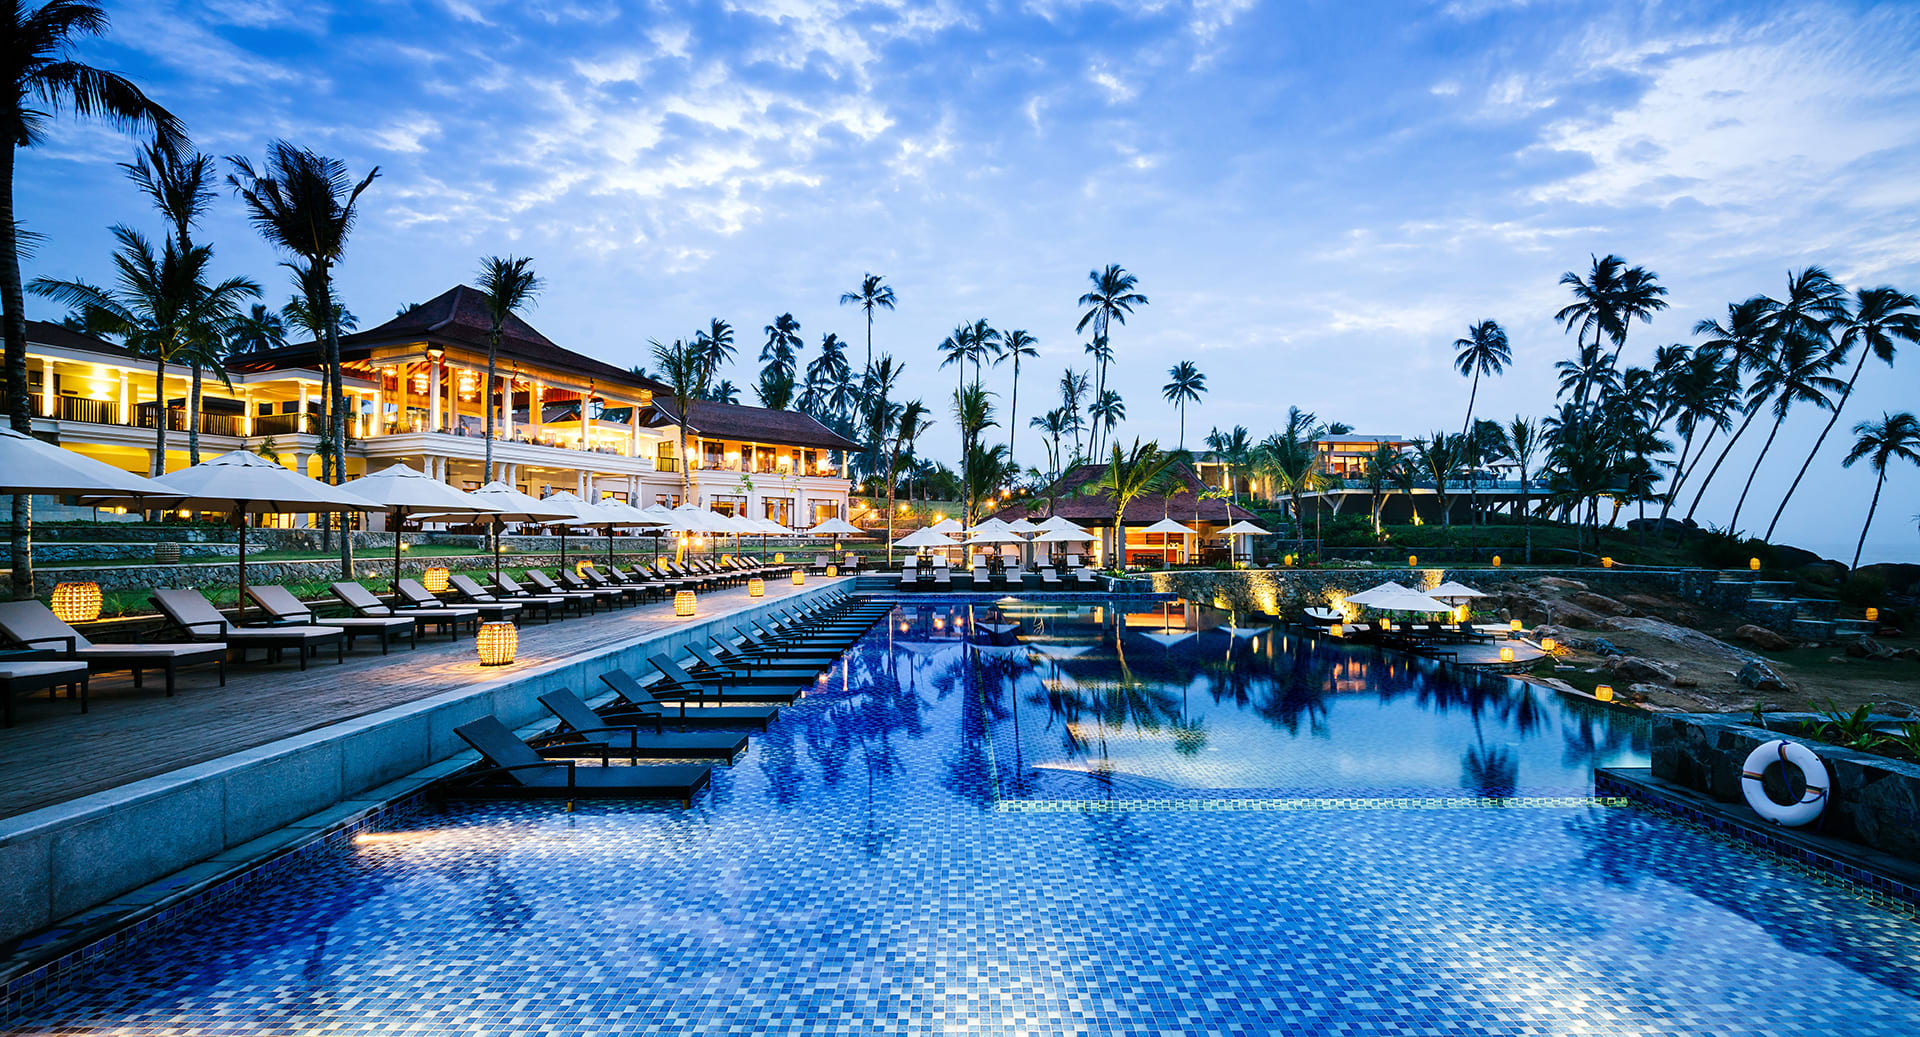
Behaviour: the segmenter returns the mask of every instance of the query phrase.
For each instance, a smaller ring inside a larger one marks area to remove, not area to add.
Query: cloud
[[[1088,68],[1087,78],[1102,90],[1109,103],[1119,104],[1132,100],[1137,94],[1138,90],[1110,71],[1103,65],[1097,64]]]

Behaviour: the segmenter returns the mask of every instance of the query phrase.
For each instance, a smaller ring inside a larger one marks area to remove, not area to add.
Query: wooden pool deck
[[[160,677],[149,673],[144,689],[135,689],[128,674],[99,674],[91,682],[91,712],[80,714],[76,700],[37,693],[15,699],[15,727],[0,729],[0,818],[11,817],[473,684],[496,680],[512,671],[589,653],[687,622],[674,617],[671,600],[546,623],[526,622],[519,627],[517,662],[511,667],[480,667],[472,632],[450,641],[443,635],[425,635],[415,650],[396,644],[386,656],[367,638],[339,664],[329,649],[301,672],[297,663],[229,665],[227,685],[221,688],[212,667],[181,671],[175,697],[166,698]],[[752,603],[745,586],[701,593],[698,617],[708,619],[740,611]],[[799,594],[801,589],[769,580],[764,603]]]

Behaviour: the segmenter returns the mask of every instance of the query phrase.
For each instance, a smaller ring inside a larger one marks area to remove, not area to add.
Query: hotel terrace
[[[356,476],[404,462],[465,490],[484,483],[486,407],[494,408],[496,477],[536,497],[565,489],[588,499],[611,497],[639,506],[684,504],[678,432],[667,385],[560,346],[517,317],[504,326],[497,362],[499,392],[484,400],[488,322],[480,292],[460,285],[372,329],[340,339],[348,417],[347,475]],[[167,472],[187,466],[188,369],[169,366],[163,392],[155,393],[153,362],[112,344],[50,323],[28,322],[30,383],[35,435],[131,472],[148,474],[161,412],[168,423]],[[850,484],[833,453],[860,449],[805,414],[698,401],[688,424],[692,501],[720,511],[803,525],[845,515]],[[234,356],[225,375],[204,372],[199,433],[202,458],[237,449],[257,451],[308,475],[319,476],[323,380],[315,343]]]

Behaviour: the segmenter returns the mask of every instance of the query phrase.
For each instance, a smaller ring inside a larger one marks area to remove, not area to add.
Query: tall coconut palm
[[[1126,411],[1124,402],[1117,390],[1108,389],[1101,392],[1090,406],[1089,411],[1096,429],[1103,432],[1108,440],[1116,426],[1126,418]]]
[[[1478,384],[1482,375],[1500,375],[1511,361],[1511,351],[1507,334],[1495,320],[1487,319],[1471,325],[1466,337],[1456,339],[1452,345],[1456,351],[1453,363],[1462,376],[1471,378],[1471,389],[1462,431],[1464,437],[1471,431]],[[1476,481],[1469,473],[1469,513],[1477,511]]]
[[[543,286],[542,280],[532,272],[530,257],[490,256],[482,260],[478,285],[489,320],[487,366],[485,389],[486,408],[483,483],[496,479],[492,462],[495,424],[495,407],[493,402],[497,386],[497,365],[500,340],[507,320],[521,310],[531,305]],[[513,392],[510,382],[502,395],[504,408],[511,409]]]
[[[347,241],[358,218],[357,200],[380,173],[377,166],[355,185],[344,163],[279,139],[270,144],[265,162],[258,170],[246,157],[229,156],[229,183],[246,205],[250,221],[268,243],[296,257],[303,267],[298,276],[308,295],[308,306],[314,314],[334,314],[331,269],[343,260]],[[328,318],[322,342],[322,370],[328,380],[326,442],[334,462],[322,472],[337,482],[345,479],[345,399],[339,349],[339,326]],[[342,577],[353,576],[351,536],[341,537]]]
[[[1386,490],[1393,479],[1395,471],[1404,463],[1397,450],[1388,444],[1380,442],[1366,461],[1363,475],[1369,492],[1370,515],[1376,539],[1382,535],[1381,513]]]
[[[165,383],[167,366],[200,343],[219,341],[240,311],[244,299],[260,295],[259,284],[238,276],[214,284],[207,281],[212,249],[204,245],[183,249],[169,236],[158,255],[145,237],[124,225],[111,230],[120,247],[113,253],[117,287],[111,290],[77,280],[38,278],[29,285],[31,292],[84,310],[89,326],[122,338],[129,350],[153,358],[155,365],[155,442],[149,473],[155,477],[165,473],[169,416]]]
[[[862,467],[868,478],[878,475],[882,467],[881,460],[892,421],[900,406],[892,400],[892,394],[904,371],[904,364],[896,363],[890,354],[883,353],[862,379],[862,397],[859,405],[865,432],[866,449]]]
[[[1615,346],[1611,359],[1611,366],[1617,367],[1631,325],[1636,319],[1643,323],[1648,322],[1654,313],[1669,308],[1664,299],[1668,290],[1658,282],[1657,275],[1641,266],[1633,266],[1620,272],[1612,298],[1616,327],[1611,333]]]
[[[1008,427],[1009,431],[1008,464],[1014,471],[1018,470],[1015,454],[1015,442],[1017,423],[1018,386],[1022,358],[1038,358],[1037,339],[1021,328],[1005,332],[993,360],[995,367],[1010,359],[1013,365]]]
[[[1143,444],[1136,438],[1131,449],[1125,451],[1117,444],[1111,445],[1112,457],[1095,487],[1107,490],[1114,510],[1115,570],[1124,571],[1127,564],[1125,532],[1125,512],[1132,501],[1162,486],[1175,459],[1174,455],[1160,451],[1156,440]]]
[[[1749,393],[1749,401],[1771,397],[1775,423],[1756,460],[1729,521],[1728,530],[1738,530],[1737,522],[1755,477],[1788,414],[1796,404],[1804,403],[1820,409],[1831,409],[1833,402],[1829,395],[1843,389],[1844,383],[1824,373],[1835,365],[1836,356],[1825,344],[1811,335],[1791,334],[1782,341],[1780,350],[1758,374]]]
[[[952,409],[961,437],[960,457],[962,462],[961,482],[965,492],[963,507],[967,525],[973,525],[979,516],[979,505],[985,496],[973,491],[996,484],[991,472],[982,473],[974,471],[976,462],[1004,464],[1004,451],[996,444],[990,453],[982,448],[981,439],[986,429],[997,425],[992,416],[991,393],[979,386],[962,386],[953,394]]]
[[[1736,383],[1741,381],[1745,372],[1761,370],[1769,364],[1775,344],[1767,324],[1767,317],[1777,305],[1766,296],[1755,296],[1739,304],[1729,304],[1726,322],[1704,319],[1695,324],[1694,334],[1710,336],[1701,346],[1717,351],[1725,357]],[[1697,487],[1685,519],[1690,521],[1720,468],[1767,401],[1765,396],[1755,396],[1750,388],[1743,390],[1747,399],[1738,408],[1745,416]],[[1704,445],[1695,465],[1705,457]]]
[[[1434,482],[1436,500],[1443,526],[1450,526],[1450,500],[1448,492],[1448,482],[1459,470],[1466,437],[1452,437],[1437,431],[1426,438],[1415,440],[1417,464],[1422,473]]]
[[[706,371],[710,385],[725,366],[731,362],[736,352],[735,334],[729,322],[716,317],[711,319],[707,328],[695,333],[692,345]]]
[[[1569,289],[1575,300],[1555,313],[1554,319],[1568,330],[1576,331],[1576,350],[1584,359],[1589,338],[1597,355],[1603,339],[1614,334],[1619,326],[1619,316],[1615,303],[1624,262],[1619,256],[1609,255],[1605,258],[1593,257],[1589,275],[1584,278],[1574,270],[1563,273],[1558,282]],[[1576,395],[1577,405],[1584,406],[1588,386],[1582,385]]]
[[[1531,548],[1530,468],[1534,456],[1540,448],[1540,432],[1538,423],[1517,414],[1503,429],[1502,448],[1517,464],[1520,487],[1520,509],[1523,521],[1524,539],[1524,562],[1531,565]]]
[[[1080,433],[1085,427],[1081,414],[1081,407],[1090,389],[1090,376],[1085,373],[1077,373],[1070,366],[1064,370],[1060,383],[1061,405],[1067,411],[1071,430],[1074,436],[1074,459],[1082,457]]]
[[[1031,419],[1029,424],[1046,436],[1049,461],[1049,486],[1052,497],[1057,500],[1058,483],[1062,470],[1062,439],[1071,432],[1071,420],[1064,407],[1056,407],[1045,414]],[[1050,502],[1049,515],[1053,514],[1052,500]]]
[[[1896,414],[1886,412],[1880,422],[1863,421],[1854,426],[1855,443],[1843,461],[1843,467],[1850,467],[1865,457],[1876,474],[1875,491],[1863,525],[1852,562],[1852,568],[1858,568],[1864,545],[1884,484],[1889,464],[1896,460],[1904,460],[1920,465],[1920,421],[1910,411]]]
[[[783,313],[762,329],[768,337],[759,354],[759,361],[791,383],[797,371],[797,353],[804,346],[799,334],[800,322],[789,313]]]
[[[945,368],[951,366],[958,368],[958,378],[957,389],[964,389],[966,384],[966,365],[973,358],[976,346],[973,341],[973,324],[964,322],[955,327],[952,332],[935,348],[943,356],[939,368]]]
[[[677,338],[670,346],[653,339],[649,344],[655,367],[655,377],[668,387],[675,399],[673,417],[677,433],[683,502],[691,502],[692,458],[689,447],[690,410],[692,401],[704,399],[709,395],[711,370],[701,349]]]
[[[1657,368],[1657,376],[1662,380],[1661,395],[1682,439],[1681,450],[1673,468],[1673,477],[1663,497],[1658,525],[1664,533],[1669,511],[1693,469],[1687,462],[1690,456],[1696,465],[1711,444],[1714,435],[1731,427],[1730,414],[1738,407],[1740,388],[1740,374],[1737,362],[1731,362],[1720,349],[1705,346],[1685,350]],[[1693,451],[1694,439],[1703,427],[1706,434],[1700,438],[1698,454]]]
[[[865,273],[859,290],[842,293],[839,302],[843,305],[853,304],[858,306],[864,311],[867,327],[866,365],[870,367],[873,363],[872,346],[873,317],[876,309],[895,310],[896,298],[893,288],[885,284],[883,276]]]
[[[923,400],[915,399],[901,405],[894,424],[893,435],[887,450],[886,470],[889,562],[893,560],[894,523],[895,519],[899,470],[902,460],[910,455],[912,442],[933,424]]]
[[[1191,402],[1197,403],[1208,390],[1205,376],[1192,361],[1182,360],[1169,369],[1169,382],[1163,386],[1163,396],[1177,409],[1179,416],[1179,438],[1178,449],[1184,450],[1184,427],[1186,406]]]
[[[1226,468],[1226,485],[1230,502],[1237,503],[1237,483],[1244,478],[1252,455],[1253,445],[1249,432],[1244,426],[1237,425],[1225,433],[1217,428],[1210,429],[1205,441],[1208,449],[1217,455]]]
[[[89,0],[53,0],[30,10],[17,0],[0,8],[0,78],[11,101],[0,138],[0,337],[4,342],[5,403],[12,429],[31,434],[32,414],[27,368],[24,292],[20,269],[21,222],[14,207],[13,182],[18,150],[43,143],[51,116],[66,107],[81,116],[99,118],[120,129],[152,132],[160,147],[171,154],[184,151],[189,143],[180,121],[124,77],[73,60],[69,49],[80,39],[105,35],[109,20],[100,5]],[[12,497],[11,594],[17,600],[33,596],[33,569],[31,555],[31,495],[17,494]]]
[[[172,226],[174,239],[183,253],[193,248],[192,227],[211,205],[215,189],[214,159],[210,156],[194,152],[176,154],[149,143],[132,162],[119,164],[126,175],[155,205]],[[186,418],[188,441],[189,464],[199,464],[199,436],[203,370],[211,364],[224,382],[229,382],[221,361],[222,346],[217,342],[188,341],[179,354],[191,371]]]
[[[1147,297],[1137,291],[1138,282],[1136,277],[1117,264],[1109,264],[1100,270],[1088,272],[1091,289],[1079,298],[1078,305],[1088,308],[1076,326],[1076,332],[1083,331],[1092,323],[1095,342],[1099,348],[1093,395],[1096,400],[1102,398],[1107,388],[1107,371],[1112,359],[1111,327],[1113,323],[1124,324],[1134,308],[1149,305]]]
[[[850,366],[845,354],[845,346],[835,333],[825,333],[822,338],[819,355],[808,363],[806,370],[806,390],[802,397],[801,409],[818,418],[824,414],[836,417],[843,415],[857,395],[857,390],[852,383]]]
[[[1858,290],[1855,304],[1848,313],[1837,318],[1841,333],[1838,340],[1836,359],[1842,363],[1846,354],[1858,348],[1858,359],[1833,408],[1831,415],[1773,516],[1764,538],[1770,540],[1780,517],[1824,442],[1838,420],[1870,354],[1892,367],[1897,353],[1897,341],[1920,342],[1920,299],[1887,286]]]

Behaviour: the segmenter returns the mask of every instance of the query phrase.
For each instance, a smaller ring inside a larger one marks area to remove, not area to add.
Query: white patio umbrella
[[[1145,528],[1141,531],[1146,534],[1159,534],[1163,536],[1163,560],[1164,556],[1165,537],[1176,535],[1182,536],[1183,557],[1186,552],[1186,536],[1198,535],[1194,530],[1170,518],[1163,519]],[[1120,534],[1124,536],[1124,528]]]
[[[489,506],[455,487],[427,475],[403,463],[392,465],[382,471],[351,480],[344,487],[380,505],[392,518],[395,543],[393,557],[393,591],[397,594],[401,560],[401,524],[408,515],[469,516],[485,512]]]
[[[864,530],[836,517],[825,520],[805,532],[809,536],[831,536],[833,545],[832,550],[837,556],[839,538],[844,535],[863,536]]]
[[[611,520],[571,491],[557,491],[541,499],[540,503],[559,513],[558,517],[542,524],[558,527],[560,544],[559,555],[561,569],[565,568],[566,531],[569,526],[600,527]]]
[[[1091,543],[1094,538],[1090,531],[1076,528],[1071,530],[1055,528],[1045,530],[1032,538],[1031,543]],[[1049,557],[1053,554],[1050,548]]]
[[[499,579],[500,567],[497,538],[499,526],[508,522],[526,522],[539,523],[566,516],[536,498],[515,489],[504,482],[495,480],[467,493],[470,498],[486,504],[490,510],[471,517],[488,521],[495,533],[495,548],[492,552],[495,580]],[[415,517],[428,521],[435,520],[441,516],[423,514]]]
[[[626,528],[648,528],[665,525],[666,521],[631,505],[613,498],[605,498],[590,506],[610,521],[606,527],[608,564],[610,568],[614,566],[613,530],[617,527]]]
[[[966,527],[956,519],[949,517],[926,528],[938,533],[950,535],[966,532]]]
[[[1240,537],[1263,536],[1268,536],[1272,533],[1246,520],[1240,520],[1221,531],[1221,535],[1233,538],[1229,542],[1232,554],[1236,559],[1243,553],[1237,550]],[[1250,548],[1245,554],[1250,560],[1251,554]]]
[[[1374,599],[1388,596],[1393,593],[1402,592],[1409,589],[1393,581],[1388,581],[1354,594],[1345,597],[1346,602],[1357,606],[1370,607]]]
[[[901,537],[893,542],[892,546],[898,548],[912,548],[918,553],[923,553],[926,548],[948,548],[960,546],[958,542],[943,534],[935,532],[929,527],[916,530]]]
[[[1428,613],[1444,613],[1451,612],[1450,606],[1427,595],[1414,591],[1404,589],[1400,591],[1384,594],[1373,599],[1367,606],[1377,611]]]
[[[0,494],[29,494],[106,496],[136,498],[178,496],[175,492],[160,486],[146,477],[135,475],[67,449],[0,426],[0,457],[5,463],[0,468]]]
[[[1010,522],[1004,522],[1000,524],[1009,531],[1024,535],[1034,534],[1040,532],[1044,528],[1025,519],[1016,519]]]
[[[371,512],[384,510],[383,506],[343,487],[329,485],[242,449],[221,455],[149,481],[175,495],[179,506],[196,510],[223,512],[233,517],[238,529],[239,618],[244,619],[246,604],[246,516],[253,514],[299,514],[317,512]],[[138,505],[138,498],[122,498]]]
[[[1091,532],[1083,527],[1061,516],[1051,516],[1038,524],[1041,529],[1052,531],[1062,531],[1079,533],[1083,535],[1085,539],[1091,540],[1093,536]]]
[[[1454,581],[1447,581],[1425,593],[1430,597],[1455,604],[1474,598],[1487,597],[1485,593]]]

